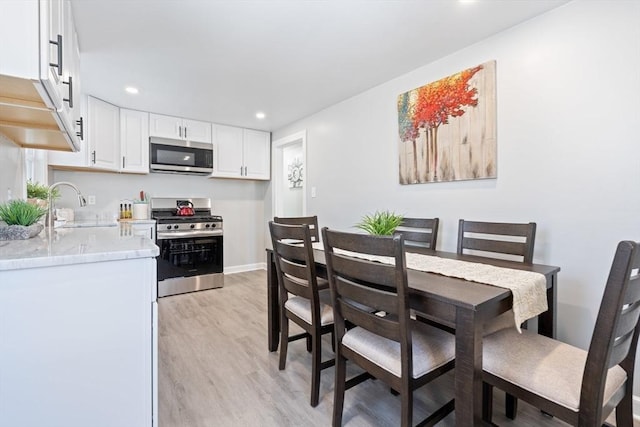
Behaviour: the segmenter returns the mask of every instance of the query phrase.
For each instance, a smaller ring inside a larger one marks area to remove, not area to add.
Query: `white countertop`
[[[25,240],[0,241],[0,271],[74,264],[154,257],[159,254],[159,249],[151,239],[137,236],[122,237],[118,227],[92,227],[64,228],[56,228],[51,239],[47,229],[43,230],[38,236]]]

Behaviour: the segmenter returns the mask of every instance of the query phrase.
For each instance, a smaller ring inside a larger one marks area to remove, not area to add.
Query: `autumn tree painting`
[[[398,119],[400,143],[400,184],[407,184],[487,178],[494,178],[496,174],[495,97],[495,60],[462,71],[429,84],[402,94],[398,96]]]

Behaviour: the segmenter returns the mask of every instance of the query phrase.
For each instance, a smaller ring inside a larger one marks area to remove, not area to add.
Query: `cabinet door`
[[[146,112],[124,109],[120,109],[120,132],[121,168],[121,172],[142,173],[149,173],[149,114]]]
[[[159,137],[175,139],[182,139],[182,119],[180,118],[155,114],[150,114],[149,123],[150,123],[149,130],[149,135],[155,137]]]
[[[213,177],[240,178],[243,174],[243,128],[213,124],[214,139],[214,170],[212,174]]]
[[[64,4],[62,0],[39,0],[40,13],[41,51],[41,75],[42,83],[52,102],[55,109],[59,110],[63,108],[63,98],[67,98],[67,87],[62,83],[65,76],[65,66],[64,55],[66,46],[66,42],[64,30]]]
[[[88,97],[88,131],[91,161],[92,166],[98,168],[108,170],[119,170],[120,160],[119,154],[120,150],[119,115],[119,108],[116,106],[93,97]]]
[[[210,143],[212,142],[212,127],[211,123],[186,119],[183,119],[183,138],[189,141],[197,142]]]
[[[244,177],[250,179],[270,180],[270,134],[267,132],[245,129],[243,131],[244,148],[243,155],[245,169],[244,172]]]
[[[86,118],[88,114],[87,110],[88,106],[88,100],[86,96],[84,96],[78,99],[79,104],[77,108],[80,112],[80,115],[85,118],[83,121],[83,128],[84,138],[78,138],[79,146],[79,151],[75,152],[48,151],[48,164],[55,169],[82,169],[91,167],[90,150],[88,140],[87,126],[88,124]]]

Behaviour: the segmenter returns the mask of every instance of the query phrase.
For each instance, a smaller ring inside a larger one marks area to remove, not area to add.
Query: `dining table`
[[[455,415],[455,426],[484,425],[482,418],[482,343],[484,324],[511,309],[513,302],[511,290],[505,288],[408,268],[407,273],[409,291],[410,307],[417,312],[427,314],[429,319],[437,321],[455,328],[455,377],[454,381]],[[546,293],[548,309],[537,317],[537,330],[540,334],[555,338],[556,334],[557,286],[557,277],[560,267],[532,263],[528,263],[434,250],[426,248],[405,246],[405,251],[450,259],[538,273],[544,275],[546,282]],[[268,348],[272,352],[278,349],[280,328],[279,319],[279,293],[278,280],[272,249],[267,250]],[[325,255],[323,250],[314,247],[314,259],[316,266],[316,274],[322,278],[327,278]]]

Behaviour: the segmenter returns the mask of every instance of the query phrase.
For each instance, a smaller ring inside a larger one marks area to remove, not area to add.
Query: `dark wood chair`
[[[455,353],[455,339],[453,335],[428,325],[411,320],[408,296],[407,272],[402,235],[384,237],[331,231],[324,227],[322,231],[335,320],[335,337],[336,367],[333,427],[341,426],[345,391],[371,377],[382,380],[401,395],[401,426],[406,427],[412,425],[413,403],[413,391],[453,368]],[[345,255],[341,250],[381,256],[389,256],[395,258],[395,265],[383,264]],[[450,400],[426,419],[422,425],[434,425],[454,409],[454,401]],[[367,372],[346,380],[346,359],[349,359]],[[363,306],[375,308],[376,313],[361,309]],[[345,326],[347,322],[352,326],[347,330]]]
[[[403,234],[405,246],[417,246],[431,249],[435,249],[437,240],[439,224],[439,218],[406,218],[406,216],[393,234]]]
[[[317,278],[313,253],[311,231],[309,225],[292,225],[278,224],[270,220],[269,224],[279,285],[280,303],[280,317],[281,331],[279,369],[284,371],[286,363],[288,343],[303,338],[307,339],[307,349],[311,342],[312,368],[311,394],[310,405],[316,407],[319,401],[320,375],[321,370],[334,365],[335,359],[321,362],[321,341],[322,335],[333,332],[334,320],[327,280]],[[289,336],[289,319],[299,325],[306,332]]]
[[[632,400],[635,358],[638,344],[640,304],[640,251],[636,242],[624,241],[618,244],[604,292],[590,345],[587,351],[526,330],[521,335],[511,329],[505,329],[485,337],[483,345],[483,402],[483,417],[485,421],[491,422],[492,387],[497,387],[574,426],[601,426],[614,409],[616,413],[616,426],[621,427],[633,427]]]
[[[304,217],[274,217],[273,222],[280,224],[293,225],[309,225],[310,230],[311,234],[311,238],[312,242],[319,242],[319,232],[317,216],[306,216]]]
[[[458,230],[457,254],[470,253],[474,255],[491,258],[504,258],[525,263],[532,263],[534,249],[536,229],[536,223],[504,223],[469,221],[460,218]],[[508,418],[515,419],[517,412],[517,400],[507,393],[505,400],[505,412]],[[500,329],[509,321],[509,314],[505,314],[484,327],[487,333]],[[526,328],[526,321],[524,327]]]
[[[534,249],[536,229],[536,223],[501,223],[469,221],[460,218],[458,232],[457,253],[462,254],[471,251],[475,255],[492,258],[503,258],[499,255],[509,255],[524,263],[532,263]]]

